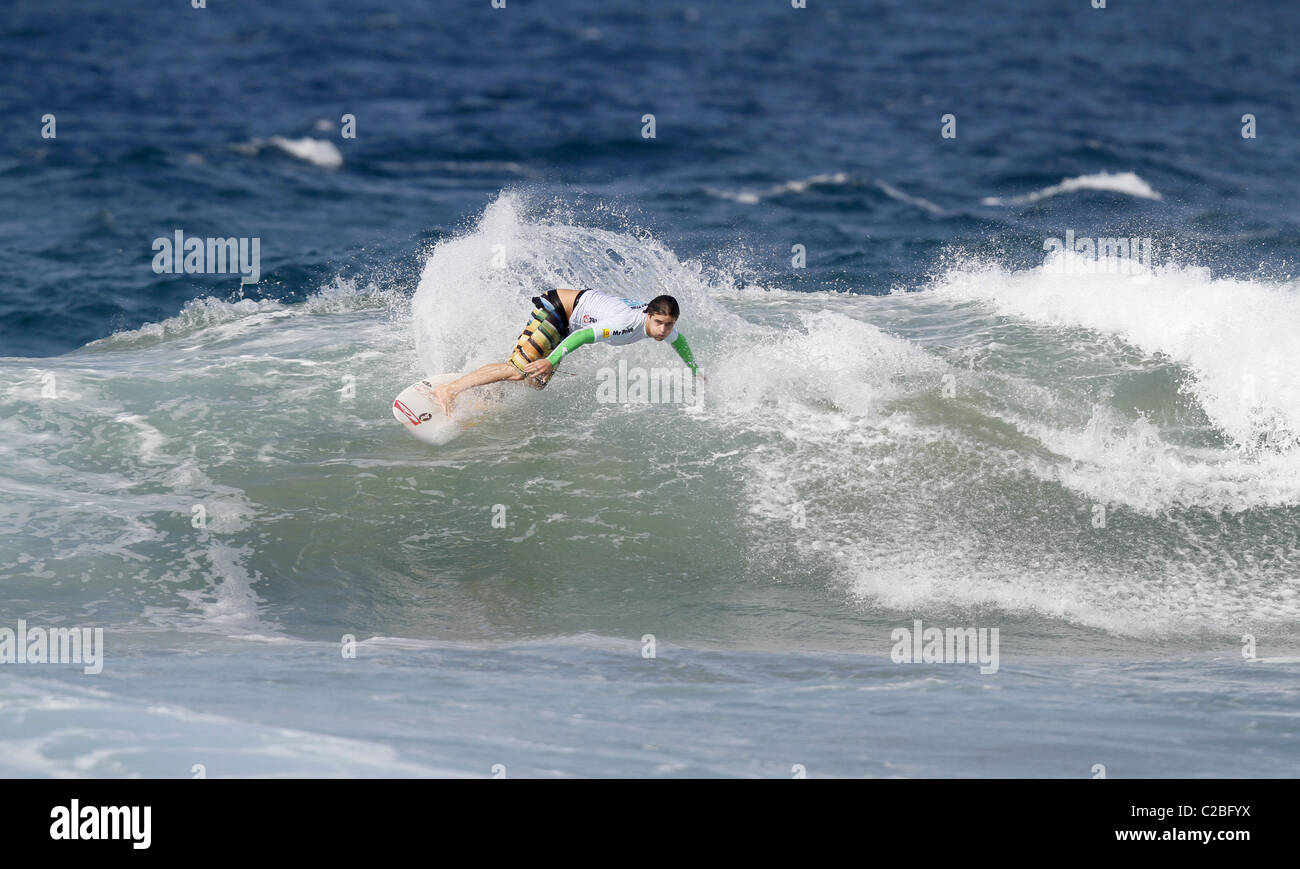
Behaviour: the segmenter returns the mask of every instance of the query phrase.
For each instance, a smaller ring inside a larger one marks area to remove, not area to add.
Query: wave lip
[[[985,197],[982,201],[983,205],[996,206],[1021,205],[1032,203],[1062,194],[1090,190],[1112,192],[1142,198],[1161,200],[1163,196],[1134,172],[1111,173],[1103,172],[1063,179],[1060,183],[1024,195],[1009,197]]]
[[[1242,453],[1287,452],[1300,445],[1300,389],[1287,374],[1287,361],[1300,352],[1300,297],[1294,284],[1277,286],[1254,281],[1212,277],[1205,269],[1168,265],[1137,274],[1052,274],[1050,261],[1046,266],[1012,273],[1000,268],[960,269],[949,272],[934,289],[948,298],[982,302],[1002,314],[1048,325],[1082,328],[1113,335],[1151,355],[1165,357],[1181,365],[1192,377],[1182,390],[1197,401],[1216,428]]]

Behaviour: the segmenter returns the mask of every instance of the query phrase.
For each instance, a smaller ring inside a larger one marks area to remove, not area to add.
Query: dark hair
[[[671,316],[676,319],[680,314],[680,309],[677,300],[673,297],[669,295],[660,295],[651,300],[646,306],[645,310],[648,315],[654,314]]]

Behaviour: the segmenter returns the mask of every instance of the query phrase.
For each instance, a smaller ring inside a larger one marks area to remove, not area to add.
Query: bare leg
[[[445,414],[450,415],[454,401],[457,395],[467,389],[474,387],[504,380],[518,381],[524,379],[525,375],[518,371],[514,366],[508,363],[489,363],[454,381],[440,385],[434,389],[434,395]]]

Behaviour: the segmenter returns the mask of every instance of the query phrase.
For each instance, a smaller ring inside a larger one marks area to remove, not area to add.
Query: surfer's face
[[[665,314],[652,314],[647,317],[646,326],[646,331],[648,335],[658,341],[662,341],[672,330],[676,322],[676,318]]]

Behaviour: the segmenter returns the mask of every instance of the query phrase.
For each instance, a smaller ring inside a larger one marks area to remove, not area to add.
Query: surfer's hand
[[[540,379],[544,382],[549,379],[553,371],[554,367],[547,358],[541,358],[527,365],[524,370],[526,375],[530,376],[535,376],[540,375]]]

